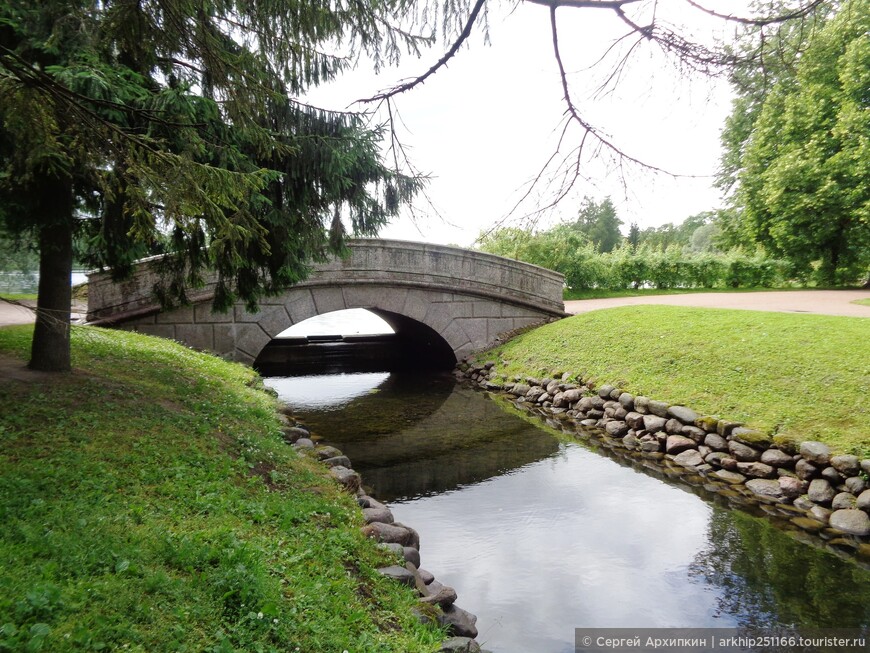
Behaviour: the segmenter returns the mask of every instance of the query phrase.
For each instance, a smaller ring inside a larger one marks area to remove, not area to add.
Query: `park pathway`
[[[860,299],[870,299],[870,290],[795,290],[790,291],[735,292],[731,293],[696,293],[673,295],[658,295],[581,300],[570,300],[565,302],[565,311],[570,314],[577,314],[600,309],[622,306],[647,304],[736,309],[781,312],[809,313],[855,317],[870,317],[870,306],[851,303]]]

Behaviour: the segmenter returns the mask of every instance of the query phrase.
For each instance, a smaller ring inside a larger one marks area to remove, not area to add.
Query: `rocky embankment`
[[[351,461],[335,447],[315,444],[306,428],[293,420],[291,411],[281,411],[285,419],[284,439],[301,453],[312,456],[327,466],[332,477],[357,498],[365,523],[362,530],[365,535],[377,541],[379,545],[395,554],[398,563],[378,569],[380,573],[414,589],[419,596],[419,607],[416,612],[418,618],[425,622],[434,620],[446,628],[450,638],[442,642],[440,653],[484,653],[474,638],[477,637],[476,616],[454,605],[458,595],[454,589],[437,581],[433,574],[421,567],[420,540],[418,533],[412,528],[395,521],[390,508],[365,493],[360,475],[352,469]]]
[[[736,422],[700,414],[690,408],[635,395],[610,385],[598,387],[561,371],[548,378],[518,377],[505,381],[496,374],[495,363],[473,364],[465,361],[458,366],[456,376],[489,391],[507,395],[516,406],[544,418],[553,426],[577,438],[592,438],[621,457],[642,461],[642,465],[724,496],[736,504],[757,506],[767,514],[822,539],[831,548],[870,558],[870,460],[850,455],[834,455],[824,443],[807,441],[799,445],[775,442],[767,435]]]

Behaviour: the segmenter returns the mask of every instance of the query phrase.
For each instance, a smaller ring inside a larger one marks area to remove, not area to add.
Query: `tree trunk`
[[[66,372],[71,370],[70,343],[71,291],[71,277],[73,257],[71,222],[62,219],[59,223],[43,226],[39,232],[40,270],[36,316],[29,367],[34,370],[57,372]]]

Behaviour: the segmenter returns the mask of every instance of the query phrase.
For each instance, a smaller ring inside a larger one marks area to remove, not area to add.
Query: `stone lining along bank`
[[[561,371],[548,378],[518,377],[501,382],[493,362],[478,364],[465,360],[457,367],[456,376],[491,392],[504,394],[519,408],[544,418],[550,426],[579,439],[592,439],[619,457],[640,462],[643,466],[727,498],[731,502],[744,507],[755,506],[774,519],[785,520],[838,553],[855,554],[865,562],[870,560],[870,460],[851,455],[834,455],[824,443],[808,441],[798,445],[775,443],[765,434],[735,422],[699,414],[690,408],[634,395],[608,384],[598,387]]]
[[[415,615],[423,622],[436,621],[445,628],[449,638],[442,642],[439,653],[484,653],[477,642],[476,616],[455,605],[457,594],[453,588],[442,584],[432,574],[421,567],[419,534],[412,528],[395,521],[389,507],[365,493],[360,475],[352,469],[351,462],[340,450],[332,446],[316,444],[307,428],[294,420],[292,410],[285,406],[280,411],[284,422],[283,438],[302,454],[312,456],[328,467],[331,476],[358,500],[365,523],[361,528],[366,536],[377,541],[381,547],[393,553],[405,563],[381,567],[378,572],[414,589],[418,595],[419,606]]]

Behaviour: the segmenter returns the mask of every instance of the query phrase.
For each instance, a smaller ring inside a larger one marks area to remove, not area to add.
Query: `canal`
[[[702,490],[635,469],[573,440],[559,436],[475,389],[457,384],[449,374],[381,373],[268,378],[267,382],[322,442],[340,448],[350,459],[372,495],[389,504],[396,518],[420,532],[422,566],[458,592],[457,604],[478,616],[479,643],[495,653],[573,653],[575,627],[742,627],[762,629],[787,625],[852,628],[870,625],[870,571],[802,539],[802,533],[778,529],[770,521],[730,507]]]

